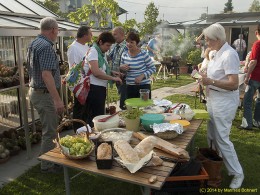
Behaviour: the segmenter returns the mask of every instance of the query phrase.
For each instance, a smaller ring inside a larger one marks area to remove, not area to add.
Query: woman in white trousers
[[[238,54],[226,41],[225,29],[219,24],[214,24],[203,30],[203,35],[204,33],[206,43],[211,50],[216,50],[214,57],[208,64],[207,74],[203,75],[202,82],[207,88],[207,109],[210,115],[210,119],[208,123],[208,142],[213,142],[213,146],[221,153],[224,163],[228,171],[228,174],[234,176],[230,184],[230,188],[240,188],[244,179],[243,170],[238,160],[236,152],[232,143],[229,138],[232,122],[234,120],[239,101],[238,81],[239,68],[240,64]]]

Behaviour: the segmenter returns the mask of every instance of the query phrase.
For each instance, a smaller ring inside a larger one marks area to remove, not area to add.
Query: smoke
[[[188,35],[184,37],[184,35],[175,29],[173,28],[169,28],[169,27],[168,23],[162,23],[156,27],[155,30],[155,34],[160,34],[161,36],[160,49],[161,47],[160,53],[161,51],[161,56],[177,56],[186,57],[187,52],[189,52],[194,46],[194,37]]]

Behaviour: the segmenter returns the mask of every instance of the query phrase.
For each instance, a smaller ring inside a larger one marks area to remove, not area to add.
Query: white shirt
[[[220,50],[216,52],[214,58],[208,63],[207,76],[212,79],[215,80],[228,80],[228,75],[233,74],[239,74],[239,69],[240,63],[239,58],[237,53],[231,46],[226,43],[220,48]],[[229,91],[213,86],[214,85],[209,85],[208,87],[220,91]]]
[[[71,67],[74,63],[77,64],[81,61],[82,61],[83,58],[86,54],[89,48],[89,46],[87,45],[83,45],[75,40],[70,46],[67,52],[69,67],[70,69]]]
[[[93,47],[91,47],[89,52],[87,56],[86,56],[84,69],[86,74],[87,74],[88,70],[89,70],[89,66],[88,62],[93,61],[98,61],[98,54],[97,50]],[[90,82],[91,84],[100,86],[107,87],[107,82],[109,81],[101,79],[100,79],[96,77],[92,74],[90,76]],[[107,65],[103,64],[103,67],[99,69],[106,74],[106,66]]]

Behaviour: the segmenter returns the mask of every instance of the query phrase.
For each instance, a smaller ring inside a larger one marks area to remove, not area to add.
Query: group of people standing
[[[110,81],[115,84],[120,95],[120,108],[125,109],[124,101],[129,98],[139,97],[139,89],[147,89],[151,90],[150,77],[155,71],[155,67],[149,55],[138,47],[140,40],[139,35],[134,32],[129,32],[126,36],[123,27],[117,27],[113,29],[112,33],[108,32],[104,32],[99,35],[97,40],[90,49],[85,46],[76,46],[80,44],[85,45],[88,39],[86,38],[81,44],[79,37],[72,43],[68,50],[68,59],[71,67],[71,65],[80,61],[85,57],[84,71],[87,72],[91,69],[90,82],[90,90],[85,105],[81,106],[78,102],[73,110],[73,117],[84,120],[93,128],[93,118],[104,113],[106,94],[106,89],[109,80]],[[78,29],[78,34],[81,34],[81,30],[85,32],[85,36],[88,38],[92,31],[87,27],[83,26]],[[84,47],[84,52],[79,54],[77,47],[81,48]],[[86,31],[81,29],[89,29]],[[109,62],[111,62],[111,66],[110,68]]]
[[[83,120],[93,127],[93,117],[104,114],[105,110],[106,89],[109,82],[115,83],[120,94],[120,108],[125,110],[124,103],[125,99],[130,98],[139,97],[139,89],[151,89],[150,81],[150,77],[156,70],[152,60],[148,54],[139,48],[138,44],[140,41],[139,35],[134,32],[129,32],[126,36],[123,27],[115,27],[112,32],[102,32],[92,46],[88,47],[86,43],[91,41],[92,37],[92,33],[90,28],[86,26],[81,26],[77,32],[76,40],[69,46],[68,53],[68,59],[70,68],[73,64],[77,64],[84,59],[84,66],[83,68],[85,72],[91,71],[90,80],[90,90],[85,104],[81,105],[76,98],[74,98],[73,117],[79,119]],[[58,125],[58,116],[64,112],[64,104],[59,95],[60,83],[60,74],[58,57],[53,46],[59,32],[58,22],[53,17],[46,17],[40,21],[40,34],[31,44],[28,50],[27,58],[30,78],[29,87],[30,87],[29,94],[31,102],[38,112],[43,126],[42,133],[42,138],[41,153],[45,153],[54,147],[53,141],[56,137],[56,129]],[[53,164],[44,161],[40,163],[42,172],[54,172],[61,168]],[[112,68],[108,63],[112,62]],[[77,125],[73,128],[78,129]]]
[[[79,63],[84,58],[85,62],[84,69],[86,73],[91,69],[90,84],[90,90],[85,105],[81,106],[75,97],[73,112],[73,117],[81,119],[85,121],[93,127],[92,119],[96,116],[104,114],[106,94],[106,88],[109,81],[115,83],[120,94],[120,108],[124,110],[124,100],[127,98],[139,97],[139,89],[151,89],[150,80],[149,78],[156,70],[153,62],[149,54],[138,47],[140,40],[139,35],[134,32],[130,32],[125,36],[123,27],[115,27],[112,32],[104,32],[99,35],[96,42],[90,48],[85,44],[90,41],[92,37],[92,33],[89,27],[83,26],[78,29],[76,40],[70,46],[68,52],[68,59],[70,67],[75,63]],[[209,50],[214,51],[213,57],[209,58],[206,67],[201,73],[202,76],[201,81],[207,88],[207,107],[210,117],[207,134],[208,142],[212,142],[214,147],[219,151],[222,157],[229,174],[234,176],[229,188],[240,188],[244,179],[244,174],[233,145],[229,138],[232,124],[239,102],[238,80],[239,68],[240,64],[238,54],[226,41],[225,29],[219,24],[214,24],[203,30],[203,34],[206,43]],[[42,133],[42,140],[41,153],[45,153],[54,147],[52,140],[56,137],[55,131],[58,124],[58,115],[64,111],[64,105],[58,93],[60,86],[60,76],[58,59],[52,44],[56,40],[58,33],[58,22],[53,18],[47,17],[41,20],[40,25],[41,33],[30,45],[28,52],[30,83],[29,82],[30,89],[29,93],[31,101],[38,112],[43,126]],[[247,86],[244,107],[245,111],[244,116],[250,129],[252,123],[252,112],[250,116],[247,109],[253,97],[255,90],[260,88],[260,28],[259,24],[255,34],[258,40],[254,43],[250,57],[245,83]],[[44,172],[52,172],[56,170],[55,165],[45,162],[41,162],[41,170]],[[255,113],[255,119],[259,123],[259,114]],[[259,99],[256,103],[256,107],[259,107]],[[110,60],[112,64],[111,70],[109,64]],[[153,53],[153,49],[148,50]]]

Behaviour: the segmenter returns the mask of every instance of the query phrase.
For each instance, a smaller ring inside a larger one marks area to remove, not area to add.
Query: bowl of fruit
[[[57,129],[58,133],[58,137],[56,140],[57,143],[60,148],[62,154],[68,158],[71,159],[83,159],[87,157],[91,154],[95,147],[95,146],[92,140],[89,139],[89,132],[78,134],[80,135],[72,135],[74,136],[67,135],[64,137],[60,138],[59,133],[64,125],[62,123]],[[83,121],[77,119],[73,119],[70,121],[75,122],[80,122],[84,125],[87,126],[87,124]]]

